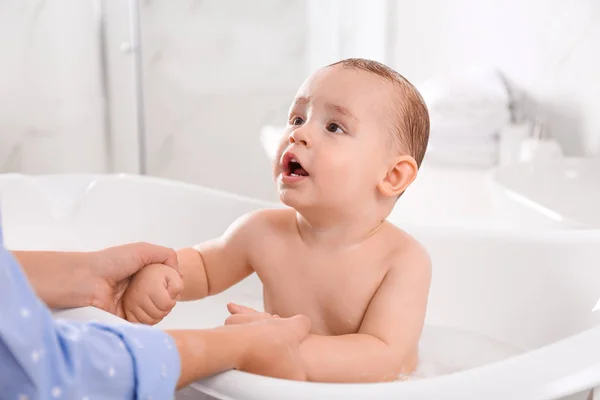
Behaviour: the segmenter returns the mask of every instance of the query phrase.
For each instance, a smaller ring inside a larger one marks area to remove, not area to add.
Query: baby
[[[152,324],[161,320],[179,300],[195,300],[219,293],[255,272],[263,283],[264,308],[267,313],[283,317],[304,314],[312,321],[311,333],[302,344],[300,350],[307,380],[323,382],[377,382],[395,380],[414,371],[418,361],[418,345],[424,321],[431,277],[430,259],[425,249],[413,238],[386,220],[397,200],[415,178],[427,146],[429,134],[428,111],[418,91],[403,77],[383,64],[365,59],[347,59],[318,70],[302,84],[290,109],[287,127],[274,162],[274,175],[281,201],[290,208],[260,210],[241,217],[219,238],[177,252],[184,286],[182,294],[177,292],[175,283],[179,276],[170,268],[158,265],[147,267],[135,276],[123,301],[128,320]],[[244,308],[233,306],[231,312],[245,312]]]

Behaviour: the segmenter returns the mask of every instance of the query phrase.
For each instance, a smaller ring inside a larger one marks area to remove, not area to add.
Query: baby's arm
[[[263,210],[244,215],[236,220],[221,237],[203,243],[190,248],[181,249],[177,251],[179,269],[184,282],[184,289],[180,301],[195,300],[220,293],[251,274],[253,269],[249,261],[249,256],[254,237],[260,237],[268,211]]]
[[[358,333],[336,336],[309,335],[301,345],[301,355],[305,363],[308,380],[322,382],[370,382],[391,381],[397,379],[400,373],[412,373],[416,362],[414,358],[420,337],[424,321],[431,277],[431,267],[429,257],[424,249],[415,242],[396,261],[387,274],[370,303]]]

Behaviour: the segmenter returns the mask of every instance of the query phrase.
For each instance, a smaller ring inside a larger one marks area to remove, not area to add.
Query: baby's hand
[[[161,264],[155,264],[144,267],[132,277],[126,292],[123,297],[123,302],[125,317],[129,322],[137,322],[150,325],[153,325],[161,321],[171,310],[176,304],[178,298],[183,291],[183,281],[177,270]]]

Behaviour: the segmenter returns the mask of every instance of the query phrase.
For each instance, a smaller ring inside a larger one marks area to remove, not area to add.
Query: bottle
[[[505,165],[519,162],[521,149],[522,144],[530,137],[532,129],[532,124],[528,119],[520,122],[513,122],[501,129],[499,137],[499,161],[500,165]]]
[[[520,162],[529,162],[546,160],[554,158],[562,157],[563,152],[561,147],[556,139],[549,137],[543,121],[538,119],[532,127],[531,136],[523,141],[520,152]]]

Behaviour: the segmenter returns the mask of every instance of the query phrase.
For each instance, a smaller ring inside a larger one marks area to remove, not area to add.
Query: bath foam
[[[419,344],[419,361],[415,372],[410,375],[399,375],[397,380],[417,380],[437,377],[476,368],[524,353],[526,349],[471,331],[459,328],[425,324]],[[262,301],[245,295],[240,303],[260,311],[264,311]]]
[[[417,368],[411,376],[400,376],[399,380],[425,379],[475,368],[524,353],[526,350],[480,334],[457,328],[440,326],[433,326],[425,325],[419,345],[419,362]]]
[[[524,353],[528,350],[475,332],[460,328],[425,324],[419,344],[419,361],[415,372],[410,375],[399,375],[397,380],[412,380],[432,378],[476,368]],[[252,293],[245,293],[237,293],[236,303],[243,304],[260,312],[264,311],[262,299],[256,299]],[[214,322],[223,320],[223,317],[217,317]]]

